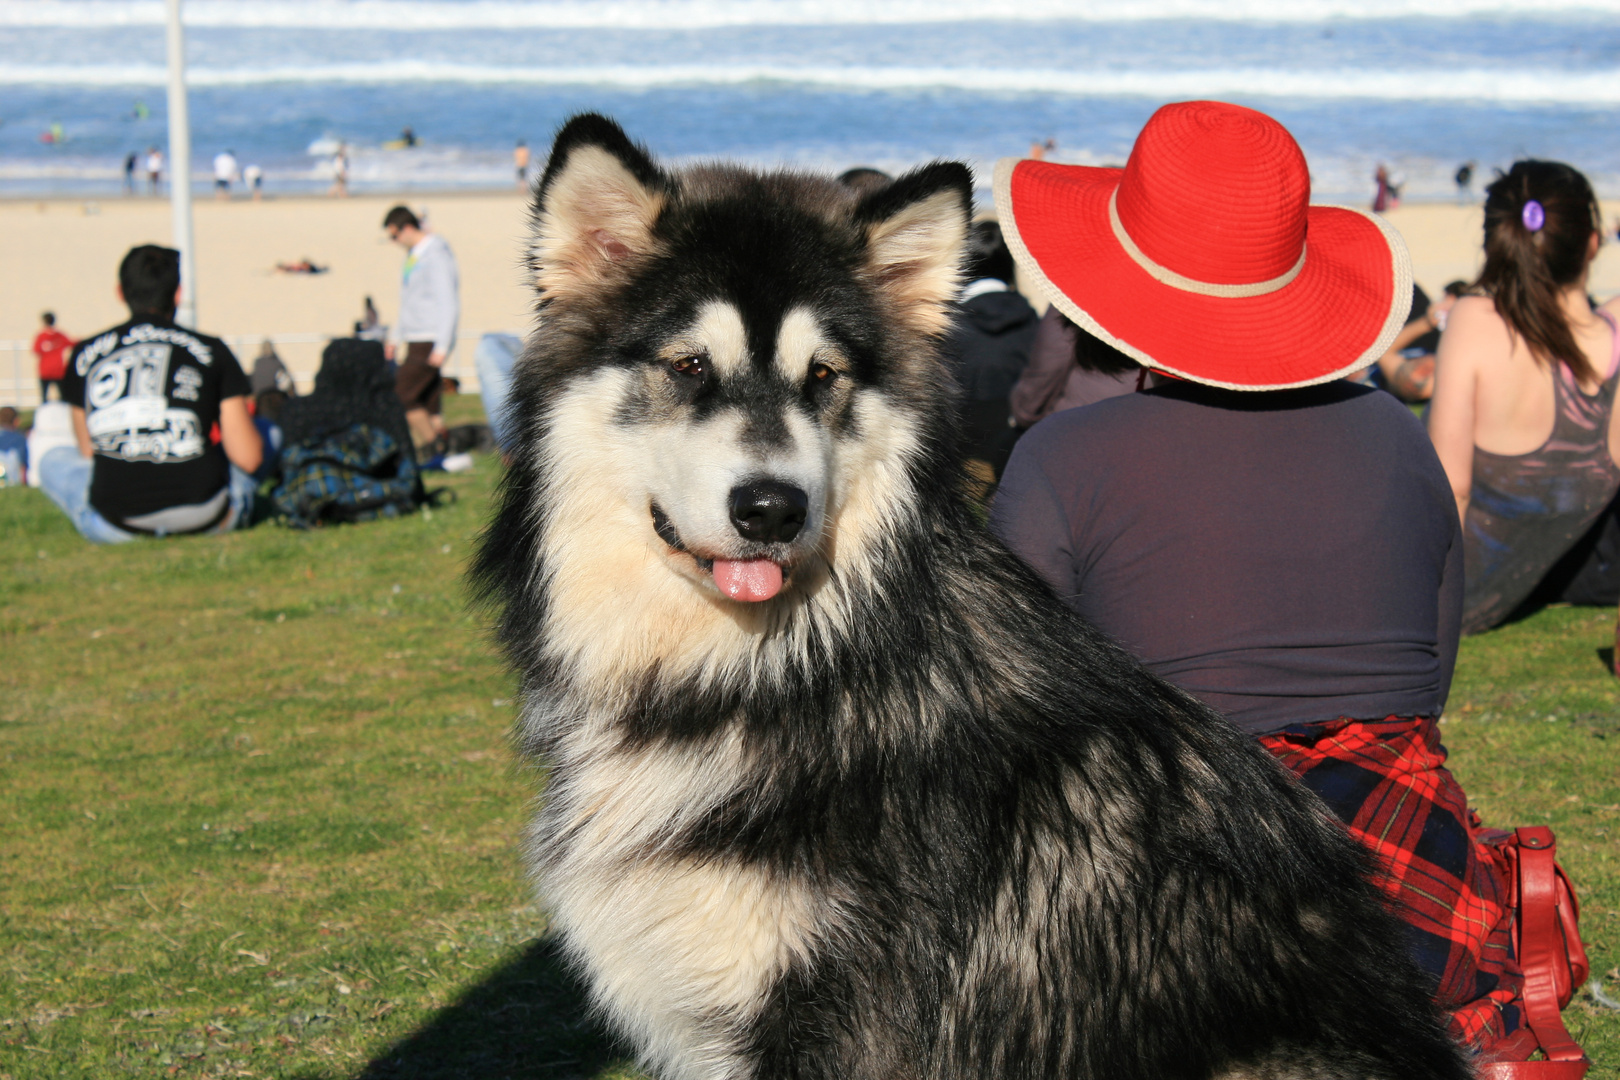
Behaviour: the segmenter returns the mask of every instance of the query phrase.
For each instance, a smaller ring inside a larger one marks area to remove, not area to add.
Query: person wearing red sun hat
[[[1381,883],[1402,906],[1414,956],[1432,976],[1456,1037],[1487,1051],[1519,1027],[1519,976],[1511,964],[1506,886],[1470,835],[1466,797],[1445,766],[1437,725],[1455,664],[1461,612],[1463,546],[1451,488],[1420,422],[1393,397],[1342,378],[1375,362],[1404,324],[1413,288],[1403,242],[1381,219],[1357,210],[1311,205],[1306,158],[1287,130],[1264,114],[1227,103],[1190,102],[1164,106],[1145,125],[1123,170],[1010,159],[997,166],[994,192],[1002,229],[1024,275],[1082,331],[1146,368],[1140,391],[1056,414],[1039,423],[1016,445],[992,509],[992,526],[1066,601],[1163,677],[1211,705],[1260,740],[1325,801],[1390,871]]]

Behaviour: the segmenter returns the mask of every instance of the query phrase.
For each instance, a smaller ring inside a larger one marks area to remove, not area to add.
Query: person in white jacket
[[[434,444],[446,431],[440,415],[443,380],[440,372],[455,344],[459,312],[459,278],[455,259],[448,244],[439,235],[425,232],[415,214],[405,206],[395,206],[386,214],[383,225],[390,239],[409,251],[403,269],[399,315],[385,353],[398,364],[396,388],[418,447]]]

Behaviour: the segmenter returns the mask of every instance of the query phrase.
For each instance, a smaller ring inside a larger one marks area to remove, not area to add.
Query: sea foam
[[[1274,68],[1097,70],[1092,71],[973,67],[740,65],[494,66],[450,62],[397,60],[353,63],[189,69],[188,80],[193,87],[244,86],[279,83],[374,84],[430,82],[649,89],[679,86],[736,86],[771,83],[860,91],[960,90],[986,93],[1175,99],[1201,96],[1335,100],[1437,101],[1608,106],[1620,104],[1620,69],[1596,69],[1574,72],[1550,69],[1282,70]],[[165,69],[158,65],[77,66],[0,64],[0,85],[159,86],[166,81]]]
[[[189,0],[184,6],[185,23],[194,27],[367,29],[388,30],[635,28],[691,30],[729,26],[873,24],[1008,21],[1120,22],[1188,19],[1231,22],[1304,23],[1338,20],[1455,19],[1486,15],[1503,16],[1620,15],[1620,0],[1288,0],[1016,0],[713,0],[325,0]],[[0,26],[79,27],[158,25],[165,20],[162,0],[0,0]]]

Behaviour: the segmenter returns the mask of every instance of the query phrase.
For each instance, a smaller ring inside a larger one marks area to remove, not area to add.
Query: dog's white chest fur
[[[566,738],[554,765],[552,793],[535,828],[541,894],[570,951],[586,965],[598,1000],[632,1036],[661,1076],[711,1080],[747,1074],[738,1043],[740,1029],[756,1014],[781,971],[828,929],[828,903],[785,875],[735,860],[702,860],[669,849],[670,838],[736,790],[743,774],[739,741],[728,737],[695,749],[629,749],[581,732]]]

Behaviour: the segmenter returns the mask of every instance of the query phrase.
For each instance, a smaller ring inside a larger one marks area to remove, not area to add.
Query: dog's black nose
[[[735,487],[730,494],[730,516],[739,533],[748,540],[765,543],[792,541],[806,522],[809,497],[797,486],[775,481],[756,481]]]

